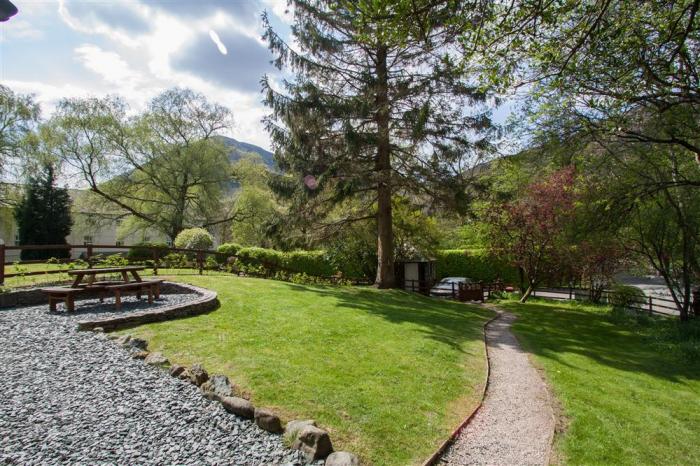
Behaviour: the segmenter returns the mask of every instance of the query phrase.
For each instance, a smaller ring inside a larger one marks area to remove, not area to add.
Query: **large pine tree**
[[[367,204],[359,219],[376,212],[378,265],[375,284],[382,289],[394,286],[394,253],[392,223],[392,196],[400,193],[425,202],[446,201],[456,205],[464,203],[467,168],[474,164],[488,147],[492,127],[488,112],[482,107],[488,96],[465,78],[464,68],[457,68],[454,40],[469,24],[460,22],[448,9],[434,15],[413,34],[399,34],[395,27],[395,2],[381,0],[372,2],[301,0],[291,2],[294,11],[293,42],[287,41],[275,32],[265,16],[266,39],[279,67],[294,73],[294,80],[285,80],[280,90],[267,78],[262,79],[266,104],[273,110],[267,121],[279,167],[299,178],[294,193],[300,205],[319,206],[319,196],[333,204],[348,198],[360,199]]]
[[[73,223],[70,210],[71,202],[67,189],[56,186],[56,181],[54,169],[50,164],[44,167],[44,171],[38,176],[30,178],[23,198],[16,207],[14,212],[18,227],[20,245],[66,244],[66,237],[70,232]],[[62,258],[69,257],[69,250],[22,250],[21,255],[21,260],[46,259],[52,257]]]

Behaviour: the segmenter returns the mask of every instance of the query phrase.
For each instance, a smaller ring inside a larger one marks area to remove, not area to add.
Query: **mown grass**
[[[162,351],[172,362],[187,364],[202,362],[210,373],[224,373],[249,394],[256,405],[271,407],[281,413],[284,419],[312,418],[329,430],[336,449],[357,452],[368,465],[406,465],[424,461],[474,407],[478,401],[485,375],[485,355],[481,329],[491,312],[460,304],[440,301],[396,290],[382,291],[370,288],[318,286],[305,286],[269,280],[210,275],[206,276],[179,276],[180,280],[215,290],[219,293],[220,309],[206,315],[138,327],[125,332],[148,339],[150,350]]]
[[[522,305],[515,302],[501,302],[500,307],[519,315],[513,329],[525,348],[534,355],[536,363],[542,367],[563,411],[565,432],[557,437],[556,450],[563,464],[700,464],[700,444],[696,441],[700,427],[700,365],[695,349],[700,338],[699,325],[682,328],[677,321],[663,318],[629,317],[605,307],[539,301]]]

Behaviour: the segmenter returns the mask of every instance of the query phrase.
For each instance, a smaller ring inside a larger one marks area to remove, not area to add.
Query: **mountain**
[[[230,148],[229,159],[232,163],[238,160],[246,153],[254,153],[260,156],[267,167],[274,168],[276,164],[272,153],[256,145],[236,140],[235,139],[223,136],[217,136],[223,142],[226,147]]]

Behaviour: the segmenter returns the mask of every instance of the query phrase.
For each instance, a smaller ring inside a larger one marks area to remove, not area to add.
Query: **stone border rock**
[[[318,426],[314,420],[291,420],[283,427],[281,419],[273,410],[254,406],[248,399],[238,396],[239,388],[224,375],[216,375],[210,376],[201,364],[196,364],[188,368],[177,364],[172,365],[160,352],[148,352],[148,341],[138,338],[133,338],[129,335],[114,335],[106,337],[131,354],[131,358],[141,360],[146,364],[166,370],[170,375],[199,387],[204,397],[211,401],[220,403],[225,411],[240,417],[252,420],[259,428],[274,434],[283,434],[286,441],[292,449],[299,450],[308,463],[324,459],[324,464],[331,466],[360,466],[360,460],[355,454],[343,451],[335,452],[328,432]],[[103,326],[96,326],[92,330],[99,333],[104,332]]]
[[[24,288],[6,292],[0,293],[0,313],[3,308],[9,308],[29,306],[34,306],[49,303],[46,294],[41,291],[41,288],[69,283],[65,282],[44,283],[30,288]],[[188,285],[172,282],[163,282],[161,285],[161,294],[181,294],[191,292]],[[99,297],[98,292],[85,292],[79,296],[89,299],[94,299]]]
[[[92,330],[99,327],[105,331],[111,331],[135,326],[147,323],[164,321],[172,319],[199,315],[212,311],[219,306],[217,292],[187,284],[166,282],[162,286],[162,293],[170,291],[174,288],[179,289],[180,293],[195,293],[200,295],[198,298],[185,303],[167,306],[163,306],[150,310],[149,309],[128,313],[124,315],[88,321],[79,321],[77,330]]]

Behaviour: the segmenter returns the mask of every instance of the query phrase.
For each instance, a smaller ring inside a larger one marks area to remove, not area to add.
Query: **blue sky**
[[[115,93],[125,98],[135,112],[142,109],[152,97],[172,86],[189,87],[230,108],[234,112],[235,125],[230,132],[231,136],[269,148],[269,141],[260,121],[266,110],[261,103],[259,80],[265,72],[275,78],[276,70],[269,63],[271,55],[260,38],[262,31],[260,14],[267,9],[276,28],[286,35],[291,17],[285,13],[286,0],[13,0],[20,13],[5,23],[0,23],[0,81],[17,92],[34,94],[42,104],[44,116],[48,117],[59,98]]]
[[[42,105],[44,116],[48,116],[61,97],[115,94],[123,96],[135,112],[143,109],[150,99],[167,88],[175,86],[190,87],[233,111],[235,124],[228,135],[270,149],[269,139],[260,120],[268,112],[261,103],[259,79],[267,73],[274,83],[279,74],[269,62],[272,57],[262,39],[261,13],[267,9],[275,29],[284,36],[288,35],[291,16],[286,10],[286,0],[12,0],[19,9],[19,14],[6,23],[0,23],[0,81],[17,92],[33,94]],[[495,119],[502,122],[510,110],[508,104],[495,112]]]

